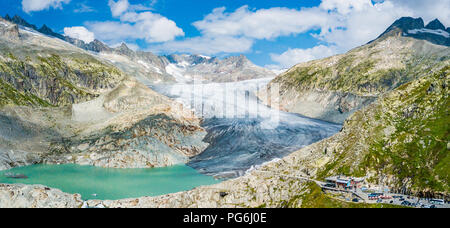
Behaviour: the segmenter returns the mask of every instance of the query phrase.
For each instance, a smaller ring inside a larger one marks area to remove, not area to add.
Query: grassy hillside
[[[377,102],[365,109],[359,111],[346,121],[343,130],[335,140],[340,140],[339,144],[331,151],[335,157],[317,174],[322,178],[335,174],[343,174],[353,176],[368,176],[371,183],[383,183],[396,188],[425,193],[429,192],[449,194],[450,158],[449,147],[450,137],[449,94],[450,62],[446,61],[446,67],[430,75],[403,85],[387,95],[380,98]]]
[[[92,99],[98,95],[100,91],[115,87],[124,76],[120,71],[113,67],[100,62],[94,58],[84,55],[67,55],[63,56],[56,54],[45,54],[36,56],[32,58],[28,56],[23,57],[19,57],[3,49],[0,55],[0,106],[9,105],[54,106],[62,106]]]
[[[297,65],[284,74],[276,78],[272,83],[280,83],[282,87],[281,91],[295,89],[301,92],[313,89],[344,92],[362,96],[373,95],[378,95],[395,88],[407,82],[415,79],[434,68],[442,62],[450,59],[449,55],[450,50],[444,46],[439,46],[423,41],[406,38],[389,37],[355,49],[345,54],[314,61]]]

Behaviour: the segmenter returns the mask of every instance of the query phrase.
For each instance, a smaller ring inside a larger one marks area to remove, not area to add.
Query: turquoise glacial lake
[[[52,188],[56,188],[68,193],[79,193],[84,200],[94,199],[105,200],[111,200],[163,195],[192,189],[199,186],[215,184],[220,182],[212,177],[201,174],[194,169],[184,165],[161,168],[143,169],[120,169],[102,168],[90,166],[83,166],[71,164],[65,164],[63,165],[35,165],[15,168],[4,171],[0,171],[0,183],[14,184],[15,183],[44,185]],[[15,179],[7,178],[7,173],[22,174],[26,175],[29,179]]]

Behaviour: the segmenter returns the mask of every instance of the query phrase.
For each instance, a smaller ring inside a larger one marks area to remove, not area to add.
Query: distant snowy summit
[[[425,40],[438,45],[450,46],[450,29],[448,26],[447,28],[437,19],[433,20],[425,26],[424,22],[422,18],[402,17],[393,23],[379,38],[385,36],[390,35],[394,35],[399,34],[406,37],[411,37],[416,39]]]
[[[276,77],[275,73],[267,69],[254,65],[245,55],[233,56],[223,59],[201,55],[170,55],[166,57],[170,63],[166,67],[166,72],[172,75],[180,82],[228,82],[234,82],[253,79]]]

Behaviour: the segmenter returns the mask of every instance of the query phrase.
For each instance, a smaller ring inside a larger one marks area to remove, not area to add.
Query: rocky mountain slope
[[[102,58],[109,61],[124,72],[135,77],[140,81],[146,84],[181,82],[190,82],[194,79],[204,82],[231,82],[251,79],[271,77],[276,76],[273,72],[255,65],[244,56],[239,56],[231,57],[221,60],[216,58],[198,55],[180,55],[158,56],[150,52],[140,51],[134,51],[128,48],[126,44],[113,48],[109,47],[105,44],[98,40],[87,43],[81,40],[62,35],[55,32],[44,24],[40,29],[18,16],[11,17],[7,15],[3,18],[18,25],[38,31],[43,34],[63,40],[83,49],[97,54]]]
[[[107,167],[154,167],[185,163],[190,157],[202,152],[207,145],[201,141],[206,133],[199,125],[199,120],[188,110],[183,109],[181,105],[151,90],[105,60],[59,39],[50,37],[29,28],[21,27],[0,18],[0,85],[0,169],[7,169],[12,167],[37,163],[69,163],[88,164]]]
[[[397,21],[384,33],[377,39],[368,44],[354,49],[344,54],[300,64],[293,67],[273,80],[268,86],[279,86],[281,93],[280,98],[281,108],[286,111],[295,112],[307,116],[337,123],[341,123],[357,110],[373,102],[380,95],[401,85],[442,67],[442,62],[448,59],[450,55],[450,48],[446,46],[433,44],[425,40],[435,39],[436,34],[427,32],[420,35],[420,39],[415,35],[405,35],[404,30],[410,31],[422,27],[424,22],[420,19],[402,18]],[[431,22],[427,27],[431,29],[437,22]],[[260,97],[267,97],[262,93]],[[271,103],[267,99],[265,103]]]

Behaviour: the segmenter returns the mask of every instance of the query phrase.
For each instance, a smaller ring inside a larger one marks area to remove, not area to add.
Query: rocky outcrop
[[[73,127],[77,135],[62,139],[53,143],[52,152],[46,156],[45,163],[75,163],[85,165],[92,165],[104,167],[123,168],[138,168],[161,167],[186,163],[190,157],[197,155],[203,151],[208,145],[202,141],[207,132],[199,126],[199,120],[195,118],[191,112],[186,110],[180,105],[154,92],[135,81],[131,80],[123,83],[115,89],[99,98],[99,104],[95,100],[86,104],[74,105],[72,112]],[[93,115],[101,118],[94,119],[84,117]],[[96,110],[95,106],[100,106],[102,110]]]
[[[81,199],[81,195],[77,194],[73,194],[63,193],[61,190],[48,188],[48,187],[37,185],[27,185],[17,184],[13,185],[5,184],[0,184],[0,208],[79,208],[83,205],[83,201]]]
[[[18,25],[12,24],[6,20],[0,18],[0,37],[4,37],[7,40],[11,40],[16,41],[20,39],[20,37]]]

